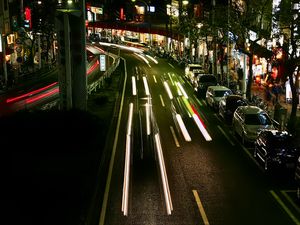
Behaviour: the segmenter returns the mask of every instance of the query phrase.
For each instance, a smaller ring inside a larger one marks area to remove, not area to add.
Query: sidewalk
[[[275,96],[272,96],[270,100],[267,100],[266,93],[266,88],[262,85],[253,84],[252,88],[252,92],[251,92],[253,96],[257,96],[261,98],[268,106],[268,111],[273,119],[275,119],[274,116],[276,117],[275,112],[275,106],[273,102],[275,102],[273,98],[275,98]],[[285,93],[283,92],[278,95],[278,100],[279,104],[283,107],[281,108],[282,116],[283,124],[287,124],[286,123],[288,120],[291,113],[292,108],[292,104],[287,102],[286,101]],[[299,118],[300,120],[300,109],[298,104],[297,113],[297,118]]]

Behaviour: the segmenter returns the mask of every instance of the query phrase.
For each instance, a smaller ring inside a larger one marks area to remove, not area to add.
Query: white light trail
[[[144,75],[143,77],[143,81],[146,95],[149,96],[150,94],[149,88],[146,77]]]
[[[151,134],[150,125],[150,107],[149,103],[146,103],[146,123],[147,135],[150,135]]]
[[[186,99],[188,99],[188,95],[187,94],[180,83],[178,82],[177,81],[177,86],[178,86],[180,90],[183,94]]]
[[[188,132],[184,123],[180,114],[176,114],[176,118],[182,133],[186,141],[189,141],[187,142],[191,141],[191,138]]]
[[[132,76],[132,94],[135,96],[137,94],[136,85],[136,80],[134,76]]]
[[[173,98],[173,96],[169,86],[167,82],[165,81],[164,80],[164,85],[170,99],[172,100]]]
[[[193,118],[202,134],[204,137],[206,141],[211,141],[212,139],[211,137],[203,125],[199,118],[196,114],[193,114]]]
[[[156,59],[149,55],[147,55],[145,56],[149,58],[156,64],[158,64],[158,61]]]
[[[168,75],[170,79],[173,86],[175,85],[175,84],[169,72]]]
[[[157,148],[159,162],[161,175],[162,178],[163,188],[165,200],[167,212],[168,215],[171,215],[171,211],[173,210],[172,202],[169,188],[167,176],[165,166],[164,161],[161,144],[159,134],[157,133],[156,135],[155,133],[156,150]]]
[[[150,67],[151,67],[148,60],[143,56],[141,54],[135,53],[134,54],[136,55],[142,59],[143,59],[144,62]]]
[[[124,174],[123,186],[122,205],[122,211],[125,217],[126,216],[128,215],[128,202],[129,190],[130,170],[130,156],[131,136],[132,119],[133,113],[133,103],[130,103],[129,106],[129,113],[128,117],[126,141],[125,157]]]

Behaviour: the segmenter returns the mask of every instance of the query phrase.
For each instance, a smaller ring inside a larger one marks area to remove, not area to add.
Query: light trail
[[[42,94],[29,98],[25,100],[26,104],[29,104],[37,101],[43,98],[50,96],[54,94],[59,93],[59,89],[60,88],[56,87],[54,89],[48,92],[46,92]]]
[[[154,58],[151,56],[146,54],[146,57],[150,58],[155,64],[158,64],[158,61]]]
[[[126,216],[128,215],[128,198],[129,194],[130,168],[130,156],[131,136],[132,125],[133,109],[133,103],[130,103],[129,106],[129,111],[127,127],[126,141],[125,158],[124,175],[123,186],[122,205],[122,211],[125,217]]]
[[[137,93],[136,85],[136,81],[135,76],[132,76],[132,94],[135,96]]]
[[[149,88],[147,80],[145,76],[143,76],[143,81],[146,95],[149,96],[150,94]]]
[[[169,86],[167,82],[165,81],[164,80],[164,85],[168,95],[171,100],[173,99],[173,96]]]
[[[180,90],[183,94],[186,99],[188,99],[188,96],[181,84],[178,82],[176,82],[176,83]]]
[[[168,216],[169,214],[170,216],[173,209],[171,197],[169,188],[167,176],[165,167],[163,154],[160,139],[158,132],[156,135],[155,133],[155,140],[159,163],[162,180],[165,200],[167,212]]]
[[[194,114],[192,115],[194,120],[196,123],[196,124],[204,137],[206,141],[212,141],[212,138],[211,137],[204,126],[203,125],[198,116],[199,115]]]
[[[182,133],[186,141],[189,142],[191,141],[191,138],[188,132],[184,123],[180,114],[176,114],[176,118]]]
[[[151,67],[148,60],[143,56],[141,54],[135,53],[134,54],[136,55],[142,59],[143,59],[144,62],[150,67]]]
[[[54,86],[58,84],[58,82],[55,82],[51,84],[46,86],[30,92],[24,94],[13,98],[10,98],[6,99],[6,103],[9,103],[20,100],[20,99],[31,96],[32,95],[34,95],[45,90]]]
[[[174,82],[172,77],[171,76],[169,72],[168,75],[170,79],[173,86],[175,86],[175,82]]]
[[[150,135],[151,134],[150,123],[150,106],[148,102],[146,104],[146,123],[147,135]]]

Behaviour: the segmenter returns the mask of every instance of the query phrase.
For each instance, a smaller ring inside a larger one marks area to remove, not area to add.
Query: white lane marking
[[[150,106],[148,102],[146,104],[146,123],[147,135],[150,135],[151,134],[150,125]]]
[[[157,82],[155,75],[153,75],[154,81],[156,84]]]
[[[288,196],[287,192],[296,192],[296,190],[281,190],[281,192],[290,203],[300,215],[300,210],[299,206],[296,205],[294,200],[292,200],[290,196]]]
[[[209,222],[203,206],[201,202],[200,198],[197,191],[196,190],[192,190],[194,196],[198,207],[200,213],[203,221],[205,225],[209,225]]]
[[[257,160],[256,160],[245,146],[241,144],[241,146],[243,150],[251,159],[258,167],[260,170],[264,172],[264,170],[260,165]]]
[[[216,119],[221,123],[223,123],[221,119],[216,115],[218,114],[213,113],[215,114],[213,114]]]
[[[174,67],[172,64],[168,63],[173,69]]]
[[[228,141],[233,147],[235,145],[234,142],[232,142],[228,135],[227,135],[220,125],[217,126],[218,128]]]
[[[200,106],[203,106],[199,99],[198,99],[196,95],[193,95],[195,99]]]
[[[170,125],[170,129],[175,143],[176,147],[180,147],[179,141],[178,140],[173,127],[171,126]]]
[[[158,95],[160,96],[161,103],[164,108],[165,106],[164,102],[162,96],[163,95]]]
[[[274,198],[284,210],[293,221],[296,225],[300,225],[300,222],[299,221],[293,214],[289,209],[283,202],[277,194],[272,190],[270,190],[271,195],[274,197]]]
[[[188,96],[181,84],[178,82],[177,81],[177,85],[182,93],[187,100],[188,98]]]

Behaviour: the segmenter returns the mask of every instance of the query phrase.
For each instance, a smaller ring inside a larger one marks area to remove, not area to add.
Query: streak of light
[[[57,82],[55,82],[42,88],[40,88],[38,89],[24,94],[13,98],[10,98],[6,99],[6,103],[8,103],[16,101],[26,97],[28,97],[32,95],[36,94],[43,91],[56,85],[57,84],[59,83]]]
[[[171,76],[169,72],[168,75],[170,79],[173,86],[175,85],[175,84],[172,77]]]
[[[156,59],[149,55],[147,55],[145,56],[149,58],[156,64],[158,64],[158,61]]]
[[[129,106],[129,114],[128,118],[127,131],[127,135],[131,135],[132,123],[133,108],[133,103],[130,103]]]
[[[168,216],[169,215],[171,215],[171,211],[173,210],[172,202],[169,187],[168,182],[164,160],[161,144],[159,135],[158,132],[155,136],[156,147],[157,149],[159,162],[161,175],[162,179],[164,194],[166,206]]]
[[[188,99],[188,96],[181,84],[178,82],[177,81],[177,86],[178,86],[180,90],[183,94],[186,99]]]
[[[42,94],[29,98],[25,100],[26,104],[28,104],[32,103],[41,99],[52,95],[59,92],[59,88],[57,87],[52,90],[48,92],[46,92]]]
[[[161,103],[164,108],[165,106],[164,102],[162,96],[163,95],[158,95],[160,96]]]
[[[129,190],[130,170],[130,151],[131,141],[131,137],[133,110],[133,103],[130,103],[129,106],[129,111],[127,127],[126,143],[125,156],[124,176],[123,185],[122,205],[122,211],[125,217],[126,216],[128,215],[128,202]]]
[[[212,141],[212,138],[211,137],[204,126],[203,125],[198,116],[199,115],[193,114],[193,118],[196,123],[196,124],[204,137],[206,141]]]
[[[177,91],[179,96],[182,96],[182,93],[178,87]]]
[[[176,114],[176,118],[182,133],[186,141],[189,141],[187,142],[191,141],[191,138],[188,132],[184,123],[180,114]]]
[[[170,129],[175,143],[176,147],[180,147],[180,145],[178,139],[176,135],[173,127],[171,126],[170,125]]]
[[[191,116],[195,113],[194,112],[190,104],[186,98],[181,98],[183,101],[186,109],[189,116],[189,117],[193,117]]]
[[[144,62],[150,67],[151,67],[148,60],[142,55],[137,53],[133,53],[136,55],[142,59],[143,59]]]
[[[86,76],[87,76],[96,69],[99,64],[98,60],[97,62],[92,65],[88,70]]]
[[[169,86],[167,82],[165,81],[164,80],[164,85],[170,99],[172,100],[173,98],[173,96]]]
[[[111,47],[112,46],[127,50],[137,53],[141,53],[144,51],[142,50],[141,49],[130,46],[130,47],[122,45],[114,44],[103,42],[99,42],[100,45],[108,46]]]
[[[150,106],[148,102],[146,104],[146,123],[147,135],[150,135],[151,134],[150,125]]]
[[[209,222],[203,206],[197,191],[196,190],[192,190],[193,194],[195,199],[200,213],[203,221],[205,225],[209,225]]]
[[[147,80],[145,76],[143,76],[143,81],[146,95],[149,96],[150,94],[149,88]]]
[[[134,76],[132,76],[132,94],[135,96],[137,94],[136,85],[136,80]]]
[[[154,81],[156,84],[157,82],[155,75],[153,75]]]

